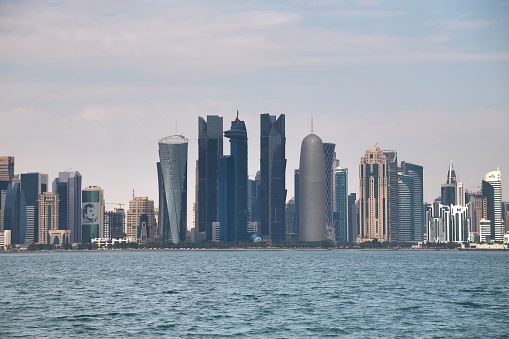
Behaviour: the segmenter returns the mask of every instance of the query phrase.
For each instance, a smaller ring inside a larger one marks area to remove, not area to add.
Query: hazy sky
[[[286,115],[288,200],[293,196],[293,170],[298,167],[301,141],[310,131],[311,117],[314,117],[314,131],[325,142],[334,142],[342,166],[349,168],[349,190],[358,193],[358,165],[365,150],[376,143],[384,149],[398,150],[398,159],[424,166],[424,199],[429,202],[440,194],[440,184],[445,182],[449,161],[453,163],[460,180],[468,190],[477,190],[485,173],[501,166],[504,199],[509,201],[509,1],[470,0],[446,1],[384,1],[370,0],[348,1],[212,1],[88,1],[0,1],[0,155],[15,155],[15,173],[40,172],[49,174],[51,182],[60,172],[71,168],[82,173],[84,186],[101,185],[108,203],[128,203],[133,193],[158,201],[157,179],[158,139],[177,133],[189,138],[188,193],[188,227],[192,227],[198,116],[222,115],[227,130],[238,109],[247,126],[249,149],[249,173],[253,176],[259,168],[259,114]],[[225,139],[225,155],[230,153]]]

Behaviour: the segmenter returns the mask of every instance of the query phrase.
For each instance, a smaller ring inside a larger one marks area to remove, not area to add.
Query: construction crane
[[[126,204],[120,203],[106,203],[106,205],[119,205],[119,208],[122,209],[123,209],[122,205],[123,206]]]

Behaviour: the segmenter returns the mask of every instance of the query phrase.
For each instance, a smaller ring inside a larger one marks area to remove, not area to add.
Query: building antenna
[[[311,117],[311,132],[313,135],[313,117]]]
[[[133,201],[135,196],[134,190],[133,188],[133,195],[132,193]]]

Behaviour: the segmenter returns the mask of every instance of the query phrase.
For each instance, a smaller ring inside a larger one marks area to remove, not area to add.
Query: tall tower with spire
[[[457,186],[456,173],[454,169],[452,161],[451,160],[447,174],[447,178],[446,183],[441,185],[441,204],[448,206],[452,205],[456,205],[457,197]]]
[[[239,114],[237,110],[237,116],[235,120],[231,122],[231,129],[224,132],[224,136],[230,140],[230,155],[221,157],[219,160],[219,209],[220,233],[220,239],[225,242],[247,240],[248,192],[248,157],[247,130],[244,121],[239,120]]]

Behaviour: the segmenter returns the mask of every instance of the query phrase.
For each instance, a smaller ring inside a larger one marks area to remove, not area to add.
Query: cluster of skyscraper
[[[127,214],[127,227],[125,212],[121,204],[114,204],[121,206],[111,211],[105,211],[104,191],[98,186],[89,186],[82,189],[82,175],[77,171],[69,171],[61,172],[53,181],[50,193],[48,182],[48,175],[36,172],[14,175],[14,157],[8,156],[1,156],[0,162],[0,248],[7,244],[15,245],[24,244],[68,244],[91,243],[100,239],[114,239],[125,242],[134,241],[146,242],[155,238],[156,222],[154,215],[154,202],[143,197],[133,198],[130,202],[130,208]],[[146,223],[141,222],[146,219]]]
[[[39,173],[14,174],[14,157],[0,157],[0,233],[0,239],[13,244],[48,243],[97,243],[101,245],[122,242],[146,243],[153,241],[173,242],[206,240],[222,242],[260,240],[273,243],[285,240],[319,241],[330,240],[336,243],[359,242],[374,240],[396,242],[502,242],[507,231],[509,211],[502,199],[500,170],[485,174],[481,192],[468,192],[458,180],[451,162],[446,181],[441,188],[441,196],[431,204],[423,203],[423,166],[403,161],[398,163],[396,150],[384,150],[376,145],[366,150],[359,164],[359,194],[348,192],[348,169],[339,166],[334,143],[324,143],[314,132],[304,138],[301,145],[299,168],[294,171],[295,196],[287,202],[285,115],[260,114],[260,169],[253,180],[248,177],[248,138],[246,124],[240,120],[237,113],[228,130],[223,131],[223,118],[216,115],[198,118],[198,158],[196,164],[196,200],[194,208],[194,228],[187,232],[187,201],[188,139],[179,134],[159,139],[159,160],[157,167],[160,204],[155,208],[153,199],[133,196],[126,214],[121,204],[112,211],[106,211],[103,190],[97,186],[82,187],[82,177],[78,171],[61,171],[52,184],[52,192],[48,192],[48,175]],[[223,153],[223,136],[229,140],[230,155]]]
[[[285,239],[286,218],[285,214],[286,192],[285,180],[286,166],[285,149],[286,145],[285,128],[285,116],[281,115],[277,118],[268,114],[260,114],[260,170],[254,181],[248,178],[248,139],[246,124],[239,119],[237,111],[237,117],[231,124],[230,129],[224,132],[224,136],[230,140],[230,155],[223,155],[223,118],[218,116],[207,116],[207,120],[199,116],[198,121],[199,134],[198,143],[198,159],[197,163],[195,221],[197,234],[201,233],[203,238],[210,241],[246,241],[251,234],[260,235],[273,242]]]
[[[482,182],[481,191],[473,192],[465,190],[463,183],[459,182],[451,161],[447,175],[446,183],[441,186],[441,195],[431,204],[426,204],[427,234],[428,241],[437,242],[504,242],[504,234],[509,231],[509,207],[507,203],[502,202],[502,190],[501,173],[499,169],[486,174]]]

